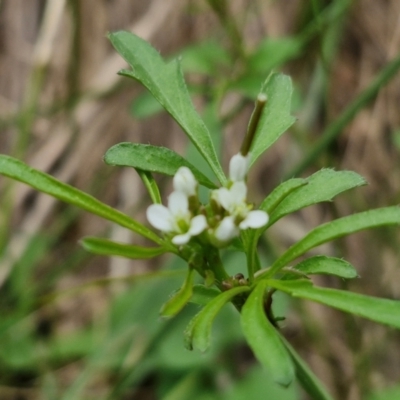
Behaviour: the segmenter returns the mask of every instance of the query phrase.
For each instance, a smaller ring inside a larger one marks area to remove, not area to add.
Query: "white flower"
[[[204,215],[198,215],[192,218],[189,208],[188,199],[184,193],[179,191],[171,192],[171,194],[168,199],[168,208],[160,204],[154,204],[149,206],[146,213],[148,221],[156,228],[167,233],[175,233],[171,241],[176,245],[183,245],[189,242],[190,238],[199,234],[207,228],[207,222]]]
[[[255,228],[259,228],[263,226],[267,223],[269,218],[267,213],[261,210],[250,211],[250,208],[246,201],[247,187],[243,181],[238,181],[233,183],[230,189],[223,187],[212,192],[212,196],[225,210],[229,212],[230,216],[234,217],[235,221],[239,220],[238,225],[240,229]]]
[[[177,171],[173,179],[173,186],[175,191],[181,192],[188,196],[192,196],[196,194],[197,182],[193,174],[189,168],[182,166]]]
[[[249,167],[250,159],[250,153],[249,153],[245,156],[244,156],[240,153],[238,153],[231,158],[229,166],[229,174],[231,181],[235,182],[240,181],[244,181],[245,178]]]
[[[239,224],[240,229],[255,228],[259,228],[267,224],[268,223],[269,217],[267,213],[261,210],[251,210],[253,211],[249,211],[247,215],[243,221]]]
[[[239,230],[235,224],[233,216],[228,216],[223,219],[216,229],[214,233],[215,237],[221,242],[227,242],[239,235]]]

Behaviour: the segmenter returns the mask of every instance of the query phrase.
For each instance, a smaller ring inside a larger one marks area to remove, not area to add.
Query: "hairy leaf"
[[[261,93],[267,94],[267,103],[263,110],[256,134],[251,147],[251,166],[294,122],[295,118],[290,113],[292,90],[292,85],[290,77],[282,74],[274,73],[270,75],[262,86]]]
[[[293,260],[313,248],[322,244],[333,240],[365,229],[388,225],[396,225],[400,224],[400,207],[392,206],[363,212],[344,217],[324,224],[319,226],[310,232],[302,239],[287,250],[282,256],[277,259],[270,269],[264,273],[259,277],[270,277]]]
[[[270,215],[278,205],[288,196],[295,190],[308,184],[308,180],[301,178],[294,178],[283,182],[272,191],[269,196],[266,197],[259,207],[259,209],[266,211]]]
[[[288,214],[316,203],[330,201],[337,195],[347,190],[360,186],[365,185],[366,181],[361,176],[354,172],[350,171],[335,171],[331,169],[323,169],[310,176],[307,180],[308,184],[297,189],[290,193],[273,211],[270,216],[268,227],[284,216]]]
[[[174,316],[180,312],[183,308],[190,300],[192,296],[193,292],[193,275],[194,269],[189,269],[185,280],[182,286],[179,291],[174,294],[162,307],[160,311],[160,315],[164,317],[170,317]]]
[[[207,350],[210,344],[210,340],[212,323],[215,318],[224,305],[230,301],[236,296],[250,290],[250,288],[246,286],[239,286],[241,287],[236,287],[220,294],[209,302],[190,322],[185,331],[185,344],[187,348],[192,349],[193,347],[197,348],[201,351]]]
[[[142,83],[171,115],[182,128],[210,166],[220,182],[224,184],[226,180],[217,156],[208,130],[194,108],[191,99],[184,81],[179,61],[175,60],[169,63],[165,63],[159,53],[145,41],[132,33],[122,31],[109,34],[109,39],[115,48],[128,63],[132,67],[131,71],[124,70],[119,72],[120,74],[134,79]]]
[[[115,145],[108,150],[104,157],[104,161],[110,165],[127,166],[139,169],[145,171],[159,173],[171,176],[175,175],[176,171],[182,166],[188,167],[192,172],[199,183],[213,189],[217,186],[212,182],[201,172],[189,162],[181,156],[168,148],[144,144],[130,143],[125,142]]]

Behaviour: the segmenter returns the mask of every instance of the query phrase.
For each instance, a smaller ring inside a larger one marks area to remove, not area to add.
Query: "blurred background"
[[[128,30],[149,41],[167,59],[180,56],[193,101],[213,135],[225,169],[229,158],[239,150],[259,87],[272,70],[291,74],[294,87],[292,110],[298,121],[260,160],[250,174],[251,200],[258,203],[281,181],[291,176],[308,176],[322,167],[353,170],[365,177],[370,185],[339,196],[334,202],[311,207],[283,219],[266,234],[263,250],[268,261],[319,224],[343,215],[400,203],[400,75],[400,2],[396,0],[292,0],[288,1],[236,0],[68,0],[0,0],[0,152],[20,158],[33,167],[50,174],[145,222],[144,212],[150,201],[135,170],[106,166],[101,159],[107,149],[122,140],[166,146],[185,156],[193,151],[179,127],[137,83],[116,75],[119,69],[127,67],[106,38],[107,31]],[[173,258],[160,257],[150,262],[91,256],[78,245],[84,235],[106,236],[121,242],[144,243],[135,235],[1,176],[0,181],[0,400],[61,399],[217,399],[226,400],[245,399],[308,399],[297,385],[285,390],[276,387],[254,360],[241,335],[237,315],[228,307],[216,322],[212,350],[204,355],[183,349],[183,329],[197,307],[189,307],[175,319],[163,322],[157,315],[161,305],[183,280],[185,265]],[[400,334],[395,330],[307,302],[291,302],[283,296],[276,300],[277,313],[286,316],[282,331],[337,399],[400,399]],[[332,278],[319,279],[323,285],[389,298],[400,298],[400,240],[398,227],[359,233],[318,250],[350,260],[361,276],[350,283]],[[243,268],[243,258],[236,253],[226,253],[224,260],[233,274]],[[157,176],[164,199],[170,191],[170,180]],[[202,169],[202,160],[190,160]]]

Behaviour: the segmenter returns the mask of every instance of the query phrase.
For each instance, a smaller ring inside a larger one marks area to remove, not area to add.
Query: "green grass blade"
[[[346,291],[334,289],[329,289],[313,286],[312,282],[308,280],[292,280],[288,281],[276,280],[268,280],[269,285],[277,289],[288,293],[294,297],[298,297],[314,301],[340,310],[349,313],[354,314],[379,323],[384,324],[400,329],[400,301],[372,297]]]
[[[347,235],[366,229],[388,225],[396,225],[400,224],[400,207],[392,206],[363,212],[338,219],[319,226],[310,232],[302,239],[287,250],[282,256],[277,259],[270,269],[264,273],[259,277],[271,277],[282,268],[288,265],[288,263],[313,248],[322,244]]]
[[[84,249],[91,253],[99,255],[119,256],[128,258],[137,259],[149,259],[159,255],[163,254],[169,250],[162,247],[155,247],[153,248],[137,246],[114,242],[103,238],[91,237],[84,237],[80,242]]]
[[[244,334],[248,343],[252,349],[255,355],[264,367],[265,366],[275,382],[286,387],[290,385],[294,378],[294,370],[292,362],[289,355],[284,346],[276,329],[268,320],[265,314],[264,305],[264,298],[265,290],[268,284],[268,281],[261,281],[253,290],[243,307],[241,313],[241,323]]]
[[[22,162],[9,156],[4,155],[0,155],[0,173],[11,178],[24,183],[40,191],[65,202],[76,206],[82,209],[125,227],[159,244],[163,244],[163,240],[146,227],[128,216],[101,202],[90,195],[62,182],[47,174],[34,169]]]
[[[223,172],[214,148],[209,131],[200,117],[194,108],[184,80],[179,61],[175,60],[169,63],[165,63],[158,52],[145,41],[132,33],[122,31],[109,34],[109,39],[115,48],[128,63],[132,67],[132,71],[120,71],[120,74],[137,80],[143,84],[178,123],[210,166],[218,179],[222,184],[226,183],[226,178]]]
[[[110,148],[106,153],[103,160],[110,165],[127,166],[146,171],[173,176],[181,166],[185,166],[189,168],[197,180],[200,184],[214,190],[217,186],[212,182],[201,172],[189,162],[177,153],[167,148],[145,144],[129,143],[120,143]]]

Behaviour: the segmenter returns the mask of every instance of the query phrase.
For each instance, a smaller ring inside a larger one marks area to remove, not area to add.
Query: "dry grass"
[[[121,29],[129,30],[148,40],[165,56],[177,53],[185,46],[212,35],[227,42],[218,20],[203,0],[154,0],[147,2],[123,0],[47,1],[5,0],[0,3],[0,151],[4,153],[19,156],[32,166],[92,193],[104,201],[130,213],[140,216],[146,203],[140,181],[134,172],[117,170],[103,165],[102,156],[111,145],[123,141],[150,143],[168,146],[180,152],[184,149],[186,142],[178,127],[164,114],[145,121],[134,120],[128,113],[129,103],[142,89],[115,74],[124,65],[123,60],[114,52],[105,36],[105,32]],[[254,195],[260,198],[282,179],[283,172],[288,171],[327,124],[334,119],[389,61],[400,53],[400,1],[359,0],[354,2],[338,31],[333,59],[321,63],[321,48],[318,40],[312,41],[300,57],[285,67],[306,97],[317,79],[317,67],[326,68],[327,84],[319,104],[311,103],[311,114],[304,108],[297,112],[302,131],[301,142],[288,135],[271,149],[252,177],[259,187]],[[308,172],[323,166],[354,170],[366,177],[370,185],[338,200],[334,206],[307,210],[280,223],[273,240],[285,245],[300,237],[310,228],[331,217],[400,202],[400,176],[399,147],[395,145],[394,135],[399,129],[400,77],[397,77],[347,126],[332,147]],[[398,334],[388,329],[308,304],[298,309],[306,324],[293,315],[287,325],[287,333],[332,391],[341,399],[358,400],[370,388],[384,387],[397,382],[400,375]],[[353,284],[327,281],[332,285],[351,288],[360,292],[387,297],[399,297],[399,233],[394,229],[378,235],[371,233],[357,235],[340,243],[342,253],[357,267],[362,279]],[[54,227],[64,210],[58,202],[17,183],[11,187],[12,202],[4,207],[2,219],[7,225],[7,249],[0,266],[0,285],[6,280],[14,263],[23,252],[32,237]],[[243,39],[250,50],[265,36],[278,37],[292,35],[302,29],[306,1],[268,2],[236,0],[230,2],[235,16],[242,25]],[[57,233],[61,236],[39,269],[45,274],[67,251],[74,251],[78,239],[85,235],[101,235],[108,226],[96,218],[81,213]],[[62,288],[71,287],[94,277],[125,275],[144,271],[149,265],[143,263],[95,257],[79,273],[70,274],[59,283]],[[84,309],[73,302],[60,303],[59,330],[95,318],[103,306],[103,290],[87,297]],[[250,104],[225,128],[226,160],[235,152],[246,125],[251,108]],[[4,399],[35,399],[35,394],[29,389],[10,389],[1,392]],[[112,227],[111,237],[127,241],[131,239],[125,232]],[[0,177],[0,186],[7,194],[11,185]],[[67,382],[74,373],[73,369],[64,375]]]

